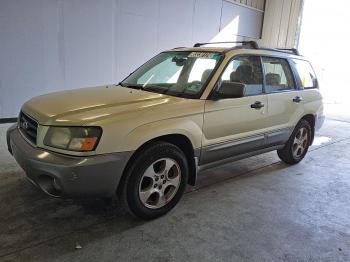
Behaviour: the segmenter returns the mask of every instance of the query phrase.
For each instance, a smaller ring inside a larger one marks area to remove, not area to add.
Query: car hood
[[[23,105],[22,111],[26,113],[38,121],[42,125],[84,125],[96,123],[102,119],[108,118],[114,115],[124,115],[128,113],[142,110],[144,111],[160,105],[171,104],[185,100],[182,98],[174,97],[141,90],[137,90],[113,85],[76,89],[48,94],[36,97],[30,100]]]

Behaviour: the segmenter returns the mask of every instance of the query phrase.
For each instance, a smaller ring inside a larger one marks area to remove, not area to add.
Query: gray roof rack
[[[183,46],[179,47],[172,48],[172,50],[180,49],[183,48],[187,48],[185,47],[181,47]]]
[[[278,52],[292,54],[299,56],[301,56],[298,50],[294,48],[289,49],[285,48],[261,48],[259,49],[264,50]]]
[[[257,42],[253,41],[229,41],[225,42],[213,42],[201,43],[197,43],[193,46],[195,47],[199,47],[204,45],[221,44],[241,44],[243,46],[250,46],[250,47],[255,49],[259,49],[259,46]]]
[[[299,52],[296,48],[268,48],[260,47],[256,41],[229,41],[225,42],[208,42],[198,43],[194,44],[194,47],[200,47],[204,45],[223,44],[241,44],[241,46],[236,46],[227,48],[224,52],[227,52],[234,49],[239,48],[247,48],[263,50],[279,52],[286,53],[295,54],[293,55],[301,56]]]
[[[285,48],[278,48],[276,49],[281,51],[290,53],[300,56],[300,55],[299,51],[295,48],[289,48],[291,49]]]

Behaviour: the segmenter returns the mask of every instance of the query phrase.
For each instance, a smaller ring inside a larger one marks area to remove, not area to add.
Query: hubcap
[[[178,189],[180,185],[181,179],[181,172],[180,168],[178,164],[175,160],[168,158],[162,158],[152,163],[145,171],[141,179],[139,186],[139,197],[142,203],[147,207],[153,209],[161,208],[171,201],[171,199],[175,196]]]
[[[304,153],[308,146],[308,133],[307,129],[303,127],[299,129],[294,139],[293,145],[292,148],[293,157],[297,159],[301,157]]]

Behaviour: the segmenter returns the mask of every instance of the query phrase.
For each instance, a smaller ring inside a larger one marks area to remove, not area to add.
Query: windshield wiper
[[[133,85],[125,84],[121,82],[117,84],[123,87],[131,88],[136,89],[142,89],[142,86],[138,85]]]
[[[153,84],[151,85],[141,86],[141,89],[145,91],[152,90],[156,90],[163,93],[166,93],[168,89],[166,89],[166,88],[162,86],[154,85]]]
[[[136,89],[146,91],[155,92],[163,94],[165,94],[170,90],[165,87],[157,85],[150,84],[145,86],[137,84],[126,84],[122,82],[120,82],[117,84],[123,87]]]

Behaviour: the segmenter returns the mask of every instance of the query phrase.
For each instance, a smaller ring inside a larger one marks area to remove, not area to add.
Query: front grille
[[[22,112],[20,113],[19,122],[19,128],[23,135],[30,141],[34,144],[36,145],[37,139],[37,133],[38,123],[33,119],[27,115]]]

